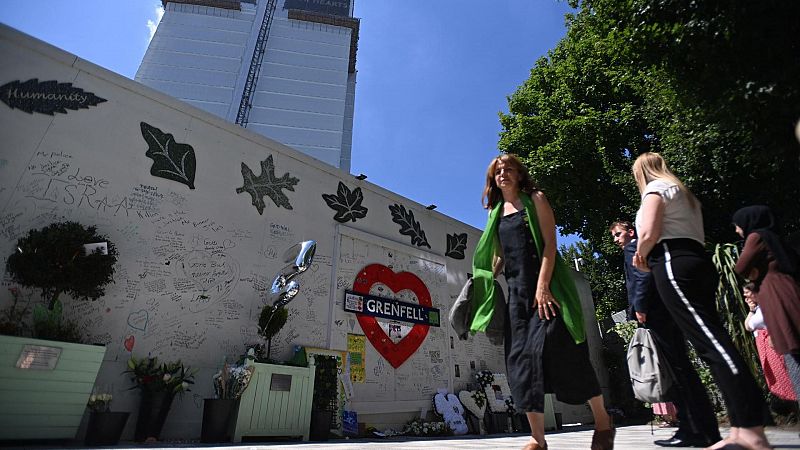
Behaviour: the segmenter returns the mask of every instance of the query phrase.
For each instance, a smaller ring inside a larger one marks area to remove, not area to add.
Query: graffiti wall
[[[251,343],[259,342],[257,320],[273,277],[284,265],[282,253],[298,241],[313,239],[318,242],[314,266],[300,277],[301,292],[288,306],[288,323],[273,340],[273,355],[288,360],[299,345],[348,352],[347,373],[351,391],[350,406],[368,421],[369,414],[427,410],[437,388],[464,389],[475,369],[503,370],[502,351],[480,335],[463,342],[454,337],[446,315],[466,278],[480,231],[239,127],[5,27],[0,27],[0,56],[16,63],[0,65],[0,252],[5,260],[28,230],[67,220],[95,226],[115,244],[120,255],[113,281],[99,301],[64,300],[67,315],[80,323],[88,342],[107,346],[106,358],[97,382],[114,390],[114,410],[135,410],[138,394],[123,373],[128,357],[152,355],[167,360],[179,360],[200,370],[192,390],[175,402],[164,432],[164,437],[198,437],[203,398],[212,396],[211,376],[226,361],[235,361]],[[10,277],[3,275],[0,307],[10,304]],[[22,301],[30,305],[43,301],[35,290],[20,289]]]

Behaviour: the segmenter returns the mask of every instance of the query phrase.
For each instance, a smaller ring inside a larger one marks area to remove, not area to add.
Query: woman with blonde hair
[[[658,153],[644,153],[637,158],[633,165],[632,171],[641,195],[641,205],[636,217],[636,226],[639,236],[633,263],[639,270],[652,270],[657,290],[673,320],[695,349],[703,361],[709,366],[727,407],[731,425],[730,435],[708,448],[715,449],[738,446],[748,449],[765,450],[771,448],[764,432],[764,398],[748,368],[719,319],[715,305],[715,294],[719,276],[704,248],[704,234],[701,204],[668,167],[664,159]]]
[[[484,332],[493,314],[494,277],[503,269],[509,290],[505,331],[505,353],[508,378],[515,404],[519,410],[525,411],[531,428],[532,440],[526,445],[525,450],[542,450],[547,448],[544,436],[544,392],[554,392],[560,401],[573,404],[589,403],[596,421],[591,450],[613,450],[615,432],[605,407],[595,372],[590,362],[579,296],[568,267],[556,252],[555,220],[553,212],[543,192],[536,188],[525,167],[515,156],[506,154],[493,159],[488,167],[483,195],[483,206],[490,211],[487,226],[477,246],[473,260],[473,298],[475,314],[470,329]]]

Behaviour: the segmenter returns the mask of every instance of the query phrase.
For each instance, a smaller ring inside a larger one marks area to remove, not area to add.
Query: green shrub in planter
[[[33,311],[33,337],[74,342],[81,342],[81,332],[74,323],[62,319],[60,297],[63,292],[77,299],[94,300],[104,295],[104,286],[113,280],[114,266],[117,260],[117,250],[106,236],[98,234],[95,226],[86,227],[76,222],[62,222],[52,224],[40,229],[30,230],[26,236],[18,240],[14,253],[8,257],[6,269],[14,282],[22,286],[39,289],[42,295],[47,301],[47,307],[37,305]],[[99,249],[87,254],[84,244],[106,243],[107,254],[102,253]]]

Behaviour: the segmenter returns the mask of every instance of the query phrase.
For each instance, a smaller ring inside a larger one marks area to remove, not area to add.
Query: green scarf
[[[503,203],[501,200],[490,213],[486,227],[477,245],[473,259],[473,295],[472,299],[474,315],[470,328],[471,332],[485,331],[494,311],[494,277],[492,272],[493,260],[499,246],[498,227],[503,208]],[[576,343],[585,342],[585,334],[580,299],[569,268],[556,251],[555,264],[550,285],[551,291],[561,307],[559,311],[566,326]],[[531,199],[527,194],[520,192],[520,198],[524,205],[528,223],[538,252],[542,254],[544,243],[539,227],[537,213]]]

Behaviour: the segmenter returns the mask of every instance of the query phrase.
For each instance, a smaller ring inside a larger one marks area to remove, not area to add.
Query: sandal
[[[614,446],[614,441],[616,429],[612,426],[612,428],[605,430],[595,430],[592,439],[591,446],[591,450],[613,450]]]

